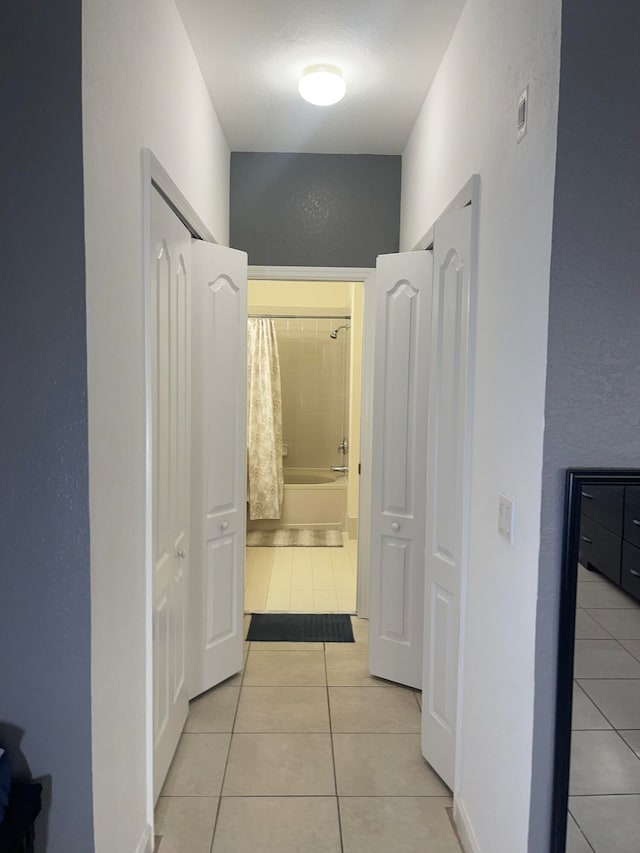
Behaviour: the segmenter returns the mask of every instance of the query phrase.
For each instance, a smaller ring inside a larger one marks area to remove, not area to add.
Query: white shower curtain
[[[248,487],[249,515],[251,519],[279,519],[281,515],[284,488],[282,454],[282,402],[280,370],[275,328],[272,320],[260,318],[248,320],[248,425],[247,433],[248,455]]]

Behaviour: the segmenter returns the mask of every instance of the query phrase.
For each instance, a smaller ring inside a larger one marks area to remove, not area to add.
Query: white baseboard
[[[152,829],[149,825],[147,825],[136,849],[136,853],[154,853],[154,841]]]
[[[481,850],[464,804],[461,798],[457,796],[454,801],[453,813],[455,825],[463,847],[464,853],[481,853]]]

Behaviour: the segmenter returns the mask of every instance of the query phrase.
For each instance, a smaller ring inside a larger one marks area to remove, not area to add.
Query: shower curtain
[[[251,519],[277,519],[281,517],[284,489],[282,451],[282,402],[279,358],[273,320],[260,318],[248,320],[248,425],[247,433],[248,455],[248,487],[249,515]]]

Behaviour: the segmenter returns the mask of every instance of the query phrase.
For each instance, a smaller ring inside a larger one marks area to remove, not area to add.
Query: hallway
[[[244,672],[192,702],[185,729],[156,810],[156,853],[366,853],[461,853],[447,810],[451,807],[450,793],[420,757],[420,694],[367,675],[367,621],[352,617],[356,644],[304,643],[246,643]]]

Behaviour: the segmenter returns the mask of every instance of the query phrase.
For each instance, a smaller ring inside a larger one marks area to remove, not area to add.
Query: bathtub
[[[282,515],[280,519],[272,520],[249,520],[247,530],[271,529],[276,527],[345,530],[347,490],[348,479],[346,475],[332,472],[328,469],[302,468],[284,468],[285,483]]]

